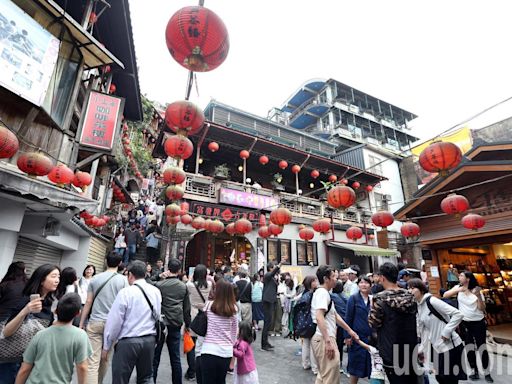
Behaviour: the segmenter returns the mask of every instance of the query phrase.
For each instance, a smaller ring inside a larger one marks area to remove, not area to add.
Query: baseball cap
[[[398,278],[402,278],[404,276],[409,276],[410,274],[410,272],[409,271],[404,269],[405,270],[401,270],[398,275]]]

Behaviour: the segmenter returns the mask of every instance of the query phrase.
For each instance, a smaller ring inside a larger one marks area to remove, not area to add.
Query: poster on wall
[[[46,30],[31,17],[23,11],[10,0],[0,0],[0,85],[36,105],[40,107],[44,100],[58,57],[60,41]]]

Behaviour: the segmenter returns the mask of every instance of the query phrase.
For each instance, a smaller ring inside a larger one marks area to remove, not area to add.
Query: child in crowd
[[[373,346],[367,344],[360,340],[357,340],[360,346],[366,349],[370,353],[371,361],[371,365],[370,384],[384,384],[385,380],[385,373],[383,365],[383,361],[380,355],[378,350]]]
[[[237,365],[235,373],[234,384],[259,384],[258,373],[257,374],[256,364],[251,344],[254,340],[254,335],[251,323],[247,321],[242,321],[239,325],[239,337],[233,348],[233,354],[237,359]]]

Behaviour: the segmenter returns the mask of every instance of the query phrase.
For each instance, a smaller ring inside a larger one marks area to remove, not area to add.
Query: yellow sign
[[[415,147],[411,148],[411,151],[414,156],[419,156],[422,151],[429,145],[433,142],[441,140],[445,142],[450,142],[456,144],[461,150],[463,154],[470,150],[472,146],[472,140],[471,131],[468,127],[464,127],[446,136],[440,136],[434,140],[430,140],[423,143]]]
[[[281,266],[281,268],[280,272],[282,273],[286,272],[290,273],[291,277],[295,281],[299,284],[301,284],[303,280],[302,272],[302,268],[301,267],[293,266]]]

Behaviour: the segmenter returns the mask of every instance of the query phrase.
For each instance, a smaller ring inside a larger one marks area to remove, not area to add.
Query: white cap
[[[351,274],[356,274],[357,276],[358,272],[349,267],[349,268],[344,269],[343,272],[347,273],[348,274],[353,273]]]

